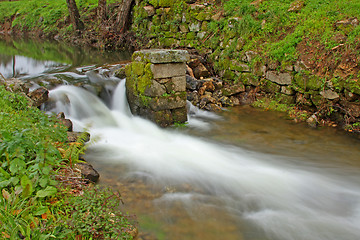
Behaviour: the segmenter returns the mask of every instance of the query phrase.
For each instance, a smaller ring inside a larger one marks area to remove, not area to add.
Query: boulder
[[[76,163],[75,166],[76,169],[78,169],[83,177],[84,178],[95,183],[96,182],[97,182],[100,176],[98,172],[94,169],[92,165],[88,163]]]
[[[48,96],[49,92],[46,88],[42,87],[41,87],[27,94],[28,96],[32,101],[32,106],[39,107],[48,100]]]
[[[267,71],[266,74],[266,79],[270,80],[271,81],[280,85],[291,85],[293,77],[290,73],[283,73],[275,71]]]
[[[322,91],[321,90],[320,95],[323,97],[327,99],[332,100],[339,98],[339,94],[338,94],[335,92],[329,89],[326,90]]]
[[[80,137],[82,137],[84,142],[86,142],[90,141],[90,134],[86,132],[67,132],[68,137],[68,141],[71,142],[78,142]]]
[[[227,86],[222,89],[222,92],[224,96],[228,96],[228,97],[245,91],[245,87],[242,83],[238,83],[230,86]]]
[[[193,70],[194,77],[198,79],[205,78],[210,76],[210,72],[208,70],[201,62],[199,58],[193,58],[195,59],[191,59],[188,63],[189,67]]]
[[[152,16],[155,15],[156,11],[154,7],[150,5],[146,6],[143,7],[143,8],[147,14],[149,18],[150,17]]]

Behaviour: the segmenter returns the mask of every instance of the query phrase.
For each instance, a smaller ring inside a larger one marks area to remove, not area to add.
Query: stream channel
[[[122,66],[130,57],[130,53],[124,52],[107,53],[48,42],[39,43],[0,40],[0,72],[6,77],[16,76],[34,85],[45,85],[49,88],[52,102],[44,107],[46,111],[62,112],[73,121],[75,130],[85,129],[91,133],[92,140],[88,147],[86,158],[99,172],[101,176],[99,184],[111,187],[121,192],[124,203],[121,209],[135,215],[139,225],[141,239],[185,239],[290,240],[360,240],[360,141],[341,131],[331,128],[312,129],[304,124],[296,124],[280,113],[264,111],[245,106],[232,108],[216,115],[190,106],[188,127],[163,129],[146,120],[132,116],[127,105],[123,80],[113,76],[113,70]]]

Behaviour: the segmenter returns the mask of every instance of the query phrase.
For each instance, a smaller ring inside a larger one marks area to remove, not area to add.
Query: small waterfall
[[[224,208],[228,209],[242,219],[254,223],[266,232],[271,239],[288,240],[353,240],[360,239],[360,186],[352,182],[324,173],[320,173],[317,169],[309,167],[303,168],[275,161],[272,156],[247,151],[236,147],[212,143],[173,131],[161,129],[151,122],[131,115],[126,102],[125,91],[125,81],[121,81],[114,93],[112,106],[111,110],[95,96],[82,89],[69,86],[63,86],[51,91],[50,97],[57,103],[54,111],[62,111],[77,124],[77,128],[88,127],[92,137],[99,139],[89,147],[87,158],[92,161],[105,161],[126,164],[131,171],[142,172],[159,182],[173,184],[189,183],[204,190],[205,193],[178,193],[164,195],[159,201],[170,201],[174,199],[183,199],[191,204],[197,202],[195,195],[206,195],[220,200]],[[205,114],[191,107],[190,114]]]

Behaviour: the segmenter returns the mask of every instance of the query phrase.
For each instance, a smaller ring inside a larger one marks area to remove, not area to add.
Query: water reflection
[[[0,53],[0,71],[6,79],[12,77],[17,78],[25,76],[29,77],[33,77],[38,75],[42,73],[51,71],[60,67],[66,66],[65,64],[59,63],[52,61],[45,61],[37,60],[30,58],[22,56],[8,56]]]
[[[70,79],[75,79],[79,77],[79,75],[84,76],[86,72],[81,70],[87,66],[94,69],[107,64],[124,63],[128,61],[131,57],[131,52],[127,51],[115,52],[100,51],[92,48],[88,48],[72,46],[52,41],[43,41],[41,42],[33,40],[26,41],[22,40],[4,39],[0,39],[0,71],[4,76],[6,78],[15,77],[30,80],[34,80],[40,78],[47,79],[45,78],[56,79],[55,73],[60,74],[60,78],[65,76],[70,76]],[[73,74],[77,74],[74,78]]]

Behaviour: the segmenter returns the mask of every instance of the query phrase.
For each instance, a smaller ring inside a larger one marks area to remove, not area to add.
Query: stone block
[[[332,100],[339,98],[339,94],[329,89],[327,90],[322,91],[321,90],[320,95],[323,97],[327,99]]]
[[[185,50],[178,50],[156,49],[152,49],[150,50],[143,50],[134,52],[132,59],[134,61],[140,61],[154,63],[154,64],[159,63],[180,63],[185,62],[189,60],[189,55],[187,51]]]
[[[164,64],[152,64],[151,66],[151,70],[155,79],[168,78],[185,75],[186,71],[186,68],[185,63],[175,63],[171,64],[168,63]]]
[[[189,25],[189,30],[192,32],[199,32],[201,28],[201,26],[200,22],[194,22]]]
[[[186,106],[186,102],[185,93],[183,98],[181,95],[175,94],[175,95],[168,97],[170,96],[165,96],[153,98],[149,100],[149,106],[152,110],[157,111],[158,111],[181,108]]]
[[[166,90],[164,86],[156,81],[152,81],[151,85],[146,87],[144,91],[144,95],[146,96],[153,97],[161,96],[166,93]]]
[[[186,76],[181,76],[177,77],[174,77],[173,76],[172,81],[174,88],[173,90],[176,92],[181,92],[186,91]]]
[[[293,77],[290,73],[283,73],[275,71],[269,71],[267,72],[266,73],[266,79],[267,79],[271,81],[280,85],[291,85]]]

